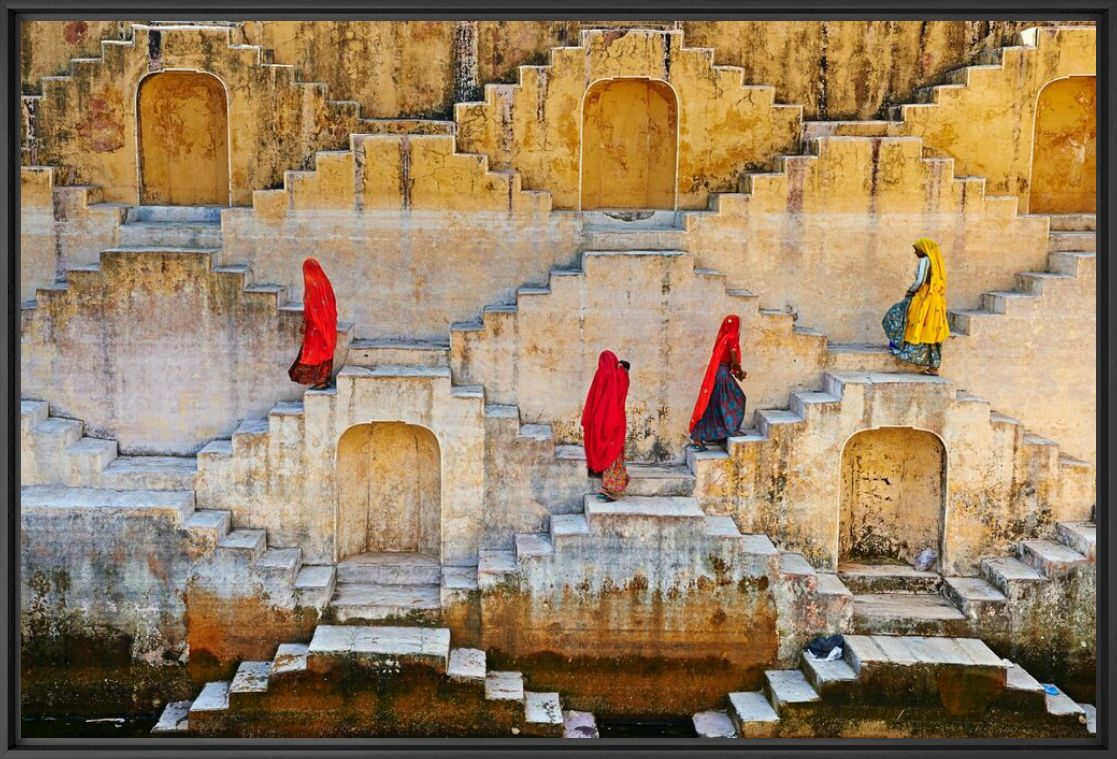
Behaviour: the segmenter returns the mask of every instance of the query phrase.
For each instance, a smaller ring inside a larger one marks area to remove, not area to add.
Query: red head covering
[[[331,284],[318,261],[313,258],[307,258],[303,263],[304,285],[304,315],[305,323],[302,349],[300,360],[304,364],[317,365],[333,358],[337,340],[337,313],[335,295]]]
[[[689,428],[691,432],[701,419],[707,407],[714,388],[718,367],[731,355],[737,363],[740,363],[740,318],[736,315],[731,315],[724,318],[716,339],[711,357],[705,373],[700,391],[691,419]]]
[[[588,469],[596,472],[605,471],[623,452],[627,430],[625,405],[629,384],[628,371],[621,367],[615,354],[607,350],[600,353],[598,365],[587,396],[581,420],[584,433],[584,445]]]

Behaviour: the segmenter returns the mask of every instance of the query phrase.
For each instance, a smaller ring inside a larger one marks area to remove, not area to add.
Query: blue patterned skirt
[[[889,348],[896,357],[911,364],[937,369],[941,362],[941,343],[929,343],[915,344],[906,342],[904,338],[908,310],[911,300],[910,296],[905,298],[888,309],[882,321],[882,325],[889,342]]]
[[[732,375],[727,364],[721,364],[718,368],[713,390],[704,414],[691,432],[691,439],[697,443],[720,441],[739,433],[745,415],[746,396]]]

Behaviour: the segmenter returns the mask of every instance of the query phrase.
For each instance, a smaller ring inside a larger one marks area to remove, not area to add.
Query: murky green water
[[[696,738],[692,720],[688,718],[644,719],[635,718],[631,719],[596,720],[601,738]]]
[[[66,718],[39,718],[21,720],[21,735],[25,738],[115,738],[150,737],[150,731],[156,722],[156,718],[116,718],[93,720]]]

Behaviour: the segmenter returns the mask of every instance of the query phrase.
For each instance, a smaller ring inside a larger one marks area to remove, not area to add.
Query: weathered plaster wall
[[[65,184],[100,184],[106,200],[134,204],[139,198],[137,127],[137,92],[142,80],[150,74],[173,70],[198,71],[214,75],[224,84],[229,122],[229,162],[232,205],[247,204],[253,190],[273,186],[284,170],[301,165],[315,150],[338,146],[357,127],[355,104],[327,103],[325,90],[319,86],[298,84],[292,67],[262,65],[260,48],[235,44],[231,28],[154,26],[135,26],[132,41],[104,43],[102,59],[89,59],[74,65],[70,76],[43,80],[43,96],[38,102],[34,126],[38,144],[37,159],[40,163],[64,167]]]
[[[36,487],[24,489],[21,496],[21,581],[25,643],[36,644],[52,638],[106,639],[122,636],[130,640],[131,656],[151,664],[169,664],[184,661],[187,654],[183,596],[193,563],[207,548],[183,526],[193,509],[191,493],[117,493],[90,509],[82,489]]]
[[[39,91],[41,77],[66,74],[71,58],[100,56],[102,39],[121,39],[132,31],[130,22],[114,20],[84,21],[80,20],[60,21],[22,21],[20,31],[20,71],[22,91],[26,94]]]
[[[575,217],[550,214],[549,198],[545,194],[520,192],[517,176],[487,171],[481,157],[453,154],[453,139],[448,137],[375,135],[356,139],[352,151],[319,154],[315,173],[289,173],[285,190],[257,192],[252,210],[235,209],[223,213],[224,253],[226,260],[250,265],[254,277],[298,291],[301,286],[301,259],[311,249],[333,281],[341,319],[353,321],[359,337],[403,336],[445,339],[450,323],[476,319],[484,305],[511,301],[518,286],[544,280],[551,265],[570,263],[578,251],[580,227]]]
[[[934,103],[907,105],[902,108],[903,121],[898,127],[898,133],[922,137],[926,146],[939,154],[956,158],[956,173],[986,178],[986,191],[992,194],[1012,194],[1019,197],[1021,212],[1027,212],[1029,207],[1037,105],[1041,91],[1053,81],[1067,77],[1091,77],[1096,75],[1096,31],[1094,27],[1040,28],[1027,36],[1028,46],[1008,48],[1003,52],[1002,65],[970,70],[964,86],[939,90]],[[1084,170],[1077,161],[1065,165],[1067,175]]]
[[[53,169],[21,167],[20,212],[20,302],[34,299],[38,288],[48,286],[64,275],[66,268],[97,263],[101,250],[115,246],[119,240],[118,229],[124,218],[124,208],[100,203],[102,196],[100,188],[79,186],[55,187]]]
[[[141,205],[229,205],[228,120],[225,89],[217,78],[210,75],[184,71],[170,71],[147,77],[141,82],[138,95],[139,111],[141,186]]]
[[[754,297],[727,289],[737,283],[709,270],[696,270],[694,258],[687,254],[646,252],[597,252],[582,256],[584,275],[551,276],[548,292],[519,296],[515,312],[487,312],[480,331],[455,331],[452,336],[451,363],[460,382],[483,384],[492,402],[518,405],[525,420],[550,423],[559,442],[581,442],[580,413],[601,351],[609,349],[633,365],[626,412],[629,428],[627,455],[640,460],[682,460],[691,413],[719,324],[726,315],[737,313],[742,320],[743,365],[750,377],[742,384],[748,400],[746,427],[754,409],[786,404],[789,391],[814,386],[825,361],[822,337],[795,333],[788,315],[759,313]]]
[[[841,509],[839,537],[839,559],[896,560],[910,563],[925,547],[940,552],[944,518],[945,454],[938,438],[928,432],[902,428],[884,428],[860,432],[847,441],[842,453]]]
[[[245,291],[244,273],[215,272],[206,253],[144,252],[106,252],[98,267],[69,272],[69,286],[38,290],[38,307],[21,311],[21,379],[24,397],[49,401],[56,414],[83,420],[92,436],[117,438],[123,453],[193,453],[214,436],[229,434],[243,417],[265,413],[277,400],[299,398],[303,388],[290,382],[286,372],[301,343],[302,311],[278,308],[275,290]],[[338,340],[338,366],[343,359],[348,335]]]
[[[1088,520],[1094,503],[1093,469],[1060,463],[1057,447],[1027,440],[1018,422],[989,414],[989,404],[957,390],[948,380],[914,375],[845,373],[827,377],[827,392],[841,401],[810,397],[793,405],[797,413],[776,412],[765,425],[766,437],[753,436],[733,446],[729,460],[704,460],[699,468],[699,495],[707,512],[731,514],[742,532],[767,534],[783,549],[801,551],[816,567],[834,569],[838,558],[842,452],[845,441],[860,431],[882,427],[910,427],[938,435],[946,451],[946,506],[941,572],[948,575],[975,575],[980,558],[1011,552],[1019,540],[1053,532],[1055,520]]]
[[[968,64],[980,52],[1012,43],[1017,31],[1051,22],[999,21],[812,21],[775,23],[768,21],[682,21],[688,46],[714,48],[717,64],[742,66],[746,83],[776,85],[778,102],[803,104],[805,118],[813,120],[870,119],[878,117],[882,108],[909,101],[914,89],[935,82],[944,72]]]
[[[740,69],[714,68],[711,51],[685,48],[681,32],[599,30],[582,32],[580,47],[558,48],[552,53],[549,65],[521,68],[519,84],[486,86],[484,103],[459,104],[455,110],[461,149],[486,154],[495,168],[511,168],[522,174],[525,187],[551,192],[556,208],[578,208],[581,168],[583,99],[594,82],[631,76],[668,82],[678,97],[679,140],[677,177],[678,205],[683,208],[705,207],[708,192],[734,189],[743,171],[769,166],[776,154],[792,151],[799,141],[801,112],[797,107],[775,105],[772,87],[742,87]]]
[[[355,426],[343,434],[337,445],[338,515],[337,519],[339,559],[367,552],[417,552],[432,556],[440,553],[439,526],[441,510],[441,474],[438,442],[430,431],[420,427],[392,422],[382,422]]]
[[[824,137],[813,141],[810,155],[784,158],[781,173],[753,175],[748,184],[749,195],[721,196],[717,214],[696,215],[689,220],[689,247],[700,263],[724,271],[730,280],[759,294],[761,307],[792,310],[799,324],[819,330],[836,342],[883,341],[880,321],[887,308],[900,299],[912,281],[916,260],[912,251],[913,240],[926,235],[940,242],[948,274],[948,307],[976,308],[984,291],[1011,288],[1016,272],[1045,270],[1048,241],[1046,219],[1018,216],[1015,197],[995,197],[979,178],[959,177],[949,161],[922,158],[920,141],[900,138]]]
[[[1036,115],[1035,142],[1033,147],[1030,208],[1033,213],[1065,213],[1094,212],[1096,205],[1096,77],[1071,77],[1051,82],[1040,92]]]
[[[969,334],[950,339],[944,347],[943,371],[971,392],[990,400],[998,411],[1022,421],[1032,431],[1058,442],[1064,452],[1091,462],[1096,459],[1096,424],[1097,402],[1096,371],[1097,286],[1095,257],[1073,257],[1063,272],[1074,277],[1041,277],[1021,284],[1038,297],[1010,297],[1004,312],[969,319]]]
[[[197,496],[200,507],[232,510],[233,522],[267,530],[270,545],[302,548],[304,563],[335,563],[338,559],[338,441],[353,426],[375,422],[400,422],[426,428],[436,439],[440,458],[439,542],[432,554],[446,565],[475,565],[481,530],[487,472],[479,466],[485,455],[484,399],[480,393],[451,392],[449,371],[444,367],[348,367],[337,375],[337,390],[307,391],[302,405],[281,405],[271,411],[266,424],[250,423],[233,435],[231,445],[211,445],[199,453]]]

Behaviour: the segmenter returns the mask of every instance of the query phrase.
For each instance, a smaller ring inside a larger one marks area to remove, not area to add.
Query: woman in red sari
[[[741,369],[740,328],[740,318],[736,314],[725,317],[719,330],[690,422],[690,433],[696,450],[706,450],[706,442],[720,443],[729,437],[738,434],[744,419],[746,397],[735,379],[744,380],[748,374]]]
[[[289,370],[289,378],[298,384],[311,385],[314,390],[327,387],[331,378],[333,358],[337,340],[337,313],[335,295],[331,284],[318,261],[309,257],[303,263],[304,285],[304,320],[303,341],[298,355]]]
[[[591,476],[602,475],[602,489],[598,496],[604,500],[612,501],[622,497],[629,481],[624,462],[624,448],[627,429],[625,406],[629,385],[628,362],[618,360],[613,352],[607,350],[600,353],[598,366],[587,396],[581,420],[584,433],[584,445],[588,470]]]

